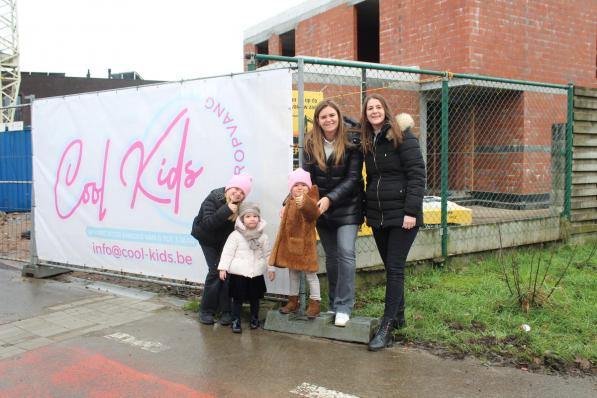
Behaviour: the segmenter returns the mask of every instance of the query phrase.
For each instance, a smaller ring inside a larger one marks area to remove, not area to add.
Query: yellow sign
[[[314,112],[317,105],[320,101],[324,99],[322,92],[309,91],[304,91],[304,114],[308,121],[306,124],[307,130],[308,131],[312,122],[314,116]],[[293,90],[292,102],[293,126],[293,136],[298,137],[298,90]]]

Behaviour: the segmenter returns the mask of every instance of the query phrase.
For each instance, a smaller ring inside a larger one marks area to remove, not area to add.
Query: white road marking
[[[159,342],[139,340],[133,336],[126,333],[119,332],[104,336],[104,337],[109,339],[118,341],[122,343],[130,345],[154,353],[156,353],[164,351],[171,348]]]
[[[312,398],[360,398],[354,395],[347,394],[333,390],[328,389],[324,387],[314,385],[307,383],[303,383],[289,392],[302,396]]]

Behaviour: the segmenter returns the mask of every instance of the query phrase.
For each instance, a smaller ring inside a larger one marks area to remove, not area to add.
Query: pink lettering
[[[236,125],[232,125],[234,126],[229,126],[225,128],[232,131],[230,133],[229,136],[231,137],[236,133],[237,127]]]
[[[242,150],[236,150],[234,153],[234,157],[237,162],[242,162],[244,159],[244,151]]]
[[[219,103],[215,106],[214,112],[218,114],[218,118],[219,116],[220,118],[225,110],[225,108],[222,108]]]
[[[234,122],[234,118],[232,118],[226,108],[212,97],[208,97],[205,101],[205,108],[212,111],[225,127],[228,131],[231,146],[234,151],[233,153],[234,161],[241,164],[245,159],[245,152],[240,147],[244,144],[235,135],[237,131],[238,127]],[[234,169],[234,174],[238,174],[246,167],[236,165]]]
[[[129,158],[133,153],[137,152],[138,156],[138,161],[136,165],[136,177],[134,182],[133,191],[130,207],[131,209],[135,207],[138,193],[140,192],[151,201],[162,204],[167,204],[172,202],[172,198],[165,196],[152,193],[144,186],[142,181],[155,154],[168,137],[174,128],[181,120],[188,110],[185,108],[178,114],[159,138],[155,145],[145,157],[145,145],[140,141],[136,141],[128,150],[123,157],[120,168],[120,179],[124,186],[128,186],[124,173]],[[192,161],[184,162],[184,158],[189,126],[189,118],[187,117],[184,122],[182,137],[175,166],[165,170],[166,162],[166,158],[162,159],[160,168],[155,177],[155,180],[159,186],[165,186],[168,191],[174,191],[174,213],[177,215],[180,207],[180,192],[184,173],[184,186],[188,188],[192,186],[204,170],[203,166],[195,170],[192,167]]]
[[[64,213],[61,210],[61,204],[59,200],[60,195],[58,194],[61,189],[65,189],[73,185],[79,172],[83,153],[83,144],[81,140],[77,139],[72,141],[66,148],[61,157],[57,171],[54,187],[54,202],[57,215],[62,219],[68,219],[78,209],[80,205],[89,203],[96,204],[99,202],[98,216],[100,221],[104,219],[107,209],[103,208],[104,192],[105,183],[110,140],[106,142],[102,172],[101,182],[99,186],[94,182],[86,183],[77,201],[69,210]],[[72,151],[76,158],[75,170],[71,173],[72,163],[66,164],[66,173],[62,176],[65,159]]]

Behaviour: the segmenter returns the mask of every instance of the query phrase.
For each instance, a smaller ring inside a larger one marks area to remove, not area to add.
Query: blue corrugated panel
[[[22,130],[24,131],[0,132],[0,211],[7,212],[27,212],[31,210],[32,168],[31,143],[31,130]]]

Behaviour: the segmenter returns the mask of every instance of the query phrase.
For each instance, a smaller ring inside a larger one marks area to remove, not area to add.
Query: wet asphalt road
[[[174,300],[105,286],[84,286],[78,283],[23,279],[15,268],[0,266],[0,397],[300,397],[596,397],[596,378],[568,378],[530,373],[510,368],[486,367],[474,360],[457,361],[438,358],[428,353],[399,346],[372,354],[362,345],[249,329],[246,323],[242,334],[236,335],[227,327],[200,325],[193,316],[184,313]]]

